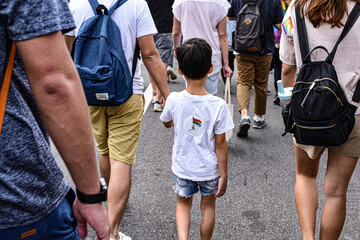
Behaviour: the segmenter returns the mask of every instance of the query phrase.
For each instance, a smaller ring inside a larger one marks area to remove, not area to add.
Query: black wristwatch
[[[77,197],[80,201],[80,202],[88,204],[93,204],[103,202],[107,200],[107,186],[104,178],[100,178],[100,193],[91,195],[88,195],[81,192],[77,189],[76,188],[76,193]]]

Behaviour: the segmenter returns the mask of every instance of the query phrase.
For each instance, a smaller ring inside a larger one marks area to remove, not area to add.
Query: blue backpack
[[[95,15],[83,22],[75,39],[72,46],[71,54],[78,72],[80,76],[88,104],[94,106],[117,106],[123,103],[130,98],[133,93],[133,78],[136,68],[139,51],[138,43],[136,45],[131,75],[122,45],[120,30],[111,16],[114,11],[128,0],[119,0],[108,10],[104,5],[100,5],[97,0],[88,0],[93,9]]]

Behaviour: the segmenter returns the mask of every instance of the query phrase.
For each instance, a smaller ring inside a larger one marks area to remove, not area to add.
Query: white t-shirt
[[[209,76],[213,75],[219,72],[222,67],[221,60],[222,60],[220,47],[220,43],[217,28],[219,22],[227,16],[228,10],[231,6],[227,0],[175,0],[173,7],[173,12],[175,17],[181,24],[181,31],[183,35],[183,41],[193,38],[201,38],[206,40],[210,45],[212,49],[212,62],[214,66],[213,72]]]
[[[181,92],[173,92],[168,96],[165,107],[160,117],[161,121],[166,122],[173,121],[175,134],[172,156],[172,170],[175,175],[181,178],[196,181],[206,181],[214,179],[220,176],[215,148],[215,134],[221,134],[235,127],[234,126],[230,113],[224,100],[210,94],[204,96],[192,95],[185,90]]]
[[[339,83],[349,103],[351,103],[356,106],[360,105],[351,100],[355,90],[356,85],[360,78],[360,39],[359,35],[360,29],[360,20],[359,18],[346,36],[339,45],[334,58],[333,63],[337,73]],[[296,65],[298,69],[302,66],[302,61],[298,35],[297,31],[295,10],[293,1],[290,5],[282,24],[282,33],[279,52],[281,61],[288,65]],[[318,28],[315,29],[306,17],[305,20],[310,51],[317,46],[323,46],[330,52],[333,48],[343,29],[343,27],[339,28],[335,27],[333,28],[328,24],[323,24]],[[315,50],[311,55],[311,61],[324,61],[328,54],[322,50]],[[349,12],[353,9],[355,3],[351,1],[347,1]],[[347,17],[346,13],[341,21],[345,24]],[[355,114],[360,114],[360,108],[358,108]]]
[[[112,17],[120,29],[123,48],[129,66],[130,72],[132,68],[134,52],[137,38],[148,35],[158,33],[146,1],[142,0],[129,0],[114,11]],[[70,9],[74,18],[77,28],[65,35],[76,36],[77,33],[83,21],[95,15],[88,0],[72,0],[69,4]],[[143,94],[143,79],[141,76],[141,72],[140,61],[138,61],[136,70],[133,81],[133,90],[134,94]],[[109,9],[118,0],[98,0],[99,4],[103,4]]]

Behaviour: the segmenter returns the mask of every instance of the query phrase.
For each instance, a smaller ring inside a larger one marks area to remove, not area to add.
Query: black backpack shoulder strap
[[[299,41],[303,65],[305,62],[305,60],[310,63],[311,59],[310,55],[308,56],[309,52],[310,52],[309,49],[307,33],[305,23],[305,16],[302,18],[301,19],[300,12],[301,11],[299,6],[297,6],[295,10],[296,14],[296,23]],[[309,57],[307,59],[306,56],[307,56]]]
[[[346,23],[341,34],[336,43],[333,49],[329,55],[326,60],[332,62],[332,59],[333,61],[337,49],[339,44],[344,38],[358,19],[360,15],[360,3],[356,3],[350,14]],[[360,82],[359,80],[356,86],[354,94],[352,98],[353,101],[359,103],[360,101]]]
[[[137,62],[140,58],[140,48],[138,42],[139,41],[136,41],[136,45],[135,47],[133,60],[132,69],[132,76],[134,79],[135,70],[136,72]]]
[[[356,4],[353,9],[349,16],[349,18],[346,25],[349,25],[348,29],[346,33],[348,32],[355,23],[359,16],[360,10],[360,3],[356,3]],[[353,101],[359,103],[360,101],[360,80],[359,80],[356,86],[353,97],[352,98]],[[344,31],[346,26],[345,26],[343,31]],[[345,33],[344,37],[346,35]]]
[[[339,44],[345,37],[357,20],[360,14],[360,3],[356,3],[350,14],[346,23],[341,34],[336,43],[333,49],[330,54],[331,59],[326,59],[332,61],[334,57]]]

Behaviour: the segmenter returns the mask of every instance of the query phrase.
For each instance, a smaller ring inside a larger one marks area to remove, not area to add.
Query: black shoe
[[[273,100],[273,103],[277,105],[280,105],[280,100],[277,94],[276,94]]]
[[[250,118],[245,118],[241,119],[239,127],[237,134],[238,137],[247,137],[248,135],[248,131],[250,127],[250,122],[251,124]]]

